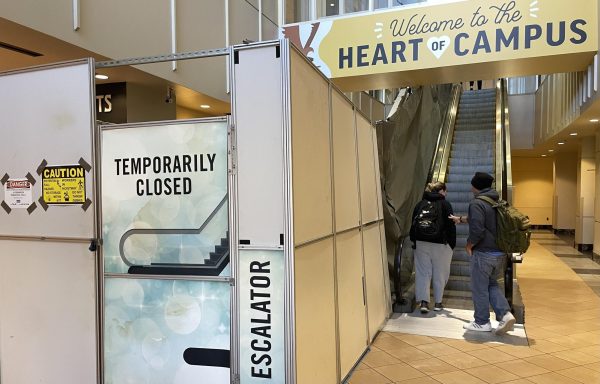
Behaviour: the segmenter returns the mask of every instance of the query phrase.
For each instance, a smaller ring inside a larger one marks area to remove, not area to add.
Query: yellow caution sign
[[[85,188],[85,169],[81,166],[53,166],[44,168],[42,175],[42,196],[46,204],[82,204],[86,201]]]

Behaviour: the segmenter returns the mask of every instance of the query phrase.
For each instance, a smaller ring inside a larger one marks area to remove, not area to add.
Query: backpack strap
[[[494,214],[496,214],[496,209],[494,209],[498,206],[497,201],[495,201],[491,198],[487,196],[480,196],[480,195],[475,198],[481,200],[482,200],[490,204],[493,209]],[[492,234],[494,234],[495,233],[488,228],[487,228],[484,223],[484,228]]]
[[[480,196],[480,195],[475,198],[488,202],[493,207],[497,205],[497,202],[495,201],[491,198],[487,196]]]

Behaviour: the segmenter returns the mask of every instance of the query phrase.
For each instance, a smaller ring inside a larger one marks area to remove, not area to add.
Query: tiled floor
[[[389,332],[383,332],[377,337],[371,350],[359,365],[348,383],[355,384],[400,383],[407,384],[427,383],[466,384],[471,383],[554,384],[583,383],[587,384],[600,383],[600,299],[592,289],[600,286],[600,275],[594,273],[598,265],[591,265],[583,258],[577,258],[581,254],[550,233],[543,233],[533,236],[541,242],[533,241],[523,264],[519,265],[517,273],[526,310],[526,332],[530,346],[518,346],[488,341],[463,340]],[[578,274],[572,268],[589,273]]]
[[[383,330],[389,332],[400,332],[408,334],[436,337],[441,337],[451,339],[461,339],[469,341],[494,342],[507,343],[513,345],[528,345],[525,329],[522,324],[515,324],[515,330],[509,334],[500,336],[490,332],[467,332],[461,327],[473,320],[473,310],[447,308],[439,312],[430,311],[427,315],[422,315],[417,308],[413,313],[393,314],[386,324]],[[491,313],[490,320],[495,329],[499,323],[495,320],[495,315]]]
[[[592,260],[589,255],[584,254],[571,247],[573,243],[572,239],[562,236],[560,239],[549,239],[545,238],[537,240],[538,244],[542,245],[547,249],[552,252],[573,270],[600,298],[600,264]],[[561,248],[563,251],[567,245],[568,251],[569,252],[565,253],[560,252]],[[542,234],[533,234],[536,237]],[[561,247],[559,250],[553,247]]]

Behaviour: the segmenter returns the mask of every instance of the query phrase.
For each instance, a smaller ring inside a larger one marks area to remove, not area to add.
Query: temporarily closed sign
[[[42,176],[42,197],[46,204],[82,204],[86,201],[85,190],[85,169],[81,166],[55,166],[43,168]]]

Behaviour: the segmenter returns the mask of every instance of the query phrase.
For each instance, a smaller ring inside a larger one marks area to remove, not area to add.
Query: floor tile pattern
[[[382,384],[399,383],[408,384],[499,383],[522,384],[592,384],[600,382],[600,266],[551,233],[534,233],[532,244],[526,255],[524,263],[518,266],[517,275],[526,310],[525,329],[529,345],[514,345],[497,340],[469,340],[466,336],[461,339],[383,331],[377,337],[373,346],[347,382],[351,384]]]

